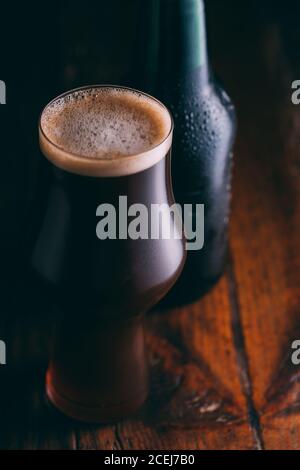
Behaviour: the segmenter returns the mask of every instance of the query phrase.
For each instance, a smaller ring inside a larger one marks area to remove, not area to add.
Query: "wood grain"
[[[140,414],[133,419],[126,420],[116,426],[93,431],[94,438],[99,442],[99,448],[112,449],[116,448],[127,449],[197,449],[220,448],[224,449],[255,448],[256,444],[248,420],[246,402],[242,393],[231,328],[231,312],[228,294],[228,283],[225,277],[214,292],[192,306],[166,313],[159,312],[150,316],[147,321],[149,357],[152,376],[150,397]],[[90,448],[91,442],[89,434],[79,432],[80,448]]]
[[[239,120],[240,130],[236,150],[236,164],[231,235],[232,270],[236,289],[237,308],[245,343],[245,357],[251,383],[250,396],[257,418],[256,426],[262,447],[270,449],[299,449],[299,391],[299,368],[291,364],[291,345],[293,340],[300,337],[299,282],[300,277],[299,216],[300,203],[299,142],[298,132],[300,119],[300,110],[291,103],[291,83],[295,78],[285,56],[282,32],[276,23],[271,23],[260,30],[247,51],[247,63],[236,71],[235,80],[244,85],[242,89],[236,89],[236,96],[239,106]]]
[[[209,2],[208,9],[211,26],[216,33],[211,39],[211,50],[215,68],[236,103],[239,123],[235,157],[229,261],[224,276],[210,293],[192,305],[166,312],[154,312],[147,316],[147,340],[151,373],[151,389],[148,401],[137,415],[110,426],[83,425],[64,418],[50,406],[44,396],[44,377],[55,314],[45,291],[38,290],[25,269],[12,270],[4,285],[1,301],[0,338],[6,338],[9,350],[10,365],[0,368],[0,448],[85,449],[300,449],[300,368],[292,365],[290,358],[292,340],[300,338],[300,222],[299,218],[300,206],[300,109],[290,103],[290,85],[300,67],[291,52],[300,41],[300,33],[294,30],[290,34],[287,20],[283,23],[257,1],[247,2],[247,7],[236,0]]]

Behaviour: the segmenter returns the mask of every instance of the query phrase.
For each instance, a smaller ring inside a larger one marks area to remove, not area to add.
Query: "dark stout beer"
[[[62,313],[57,327],[51,360],[47,375],[47,393],[51,401],[66,414],[85,421],[107,421],[120,418],[138,408],[147,396],[147,373],[143,337],[142,314],[160,300],[172,286],[181,272],[185,257],[183,239],[131,239],[125,236],[100,239],[96,236],[96,211],[99,204],[109,204],[118,209],[120,195],[127,196],[128,205],[143,204],[149,211],[151,204],[173,204],[170,174],[170,150],[172,139],[172,121],[167,109],[155,99],[129,89],[109,87],[93,87],[72,91],[54,100],[43,111],[40,124],[40,149],[53,165],[54,179],[45,216],[32,253],[32,265],[51,291]],[[163,222],[165,229],[174,224],[172,217],[164,217]]]

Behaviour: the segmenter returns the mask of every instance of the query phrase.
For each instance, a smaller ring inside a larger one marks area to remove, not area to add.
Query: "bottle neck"
[[[165,80],[167,75],[174,80],[183,79],[197,71],[201,83],[204,84],[209,81],[209,67],[207,50],[205,16],[204,4],[203,0],[161,0],[160,22],[161,26],[160,35],[161,51],[161,69],[164,74],[161,78]]]

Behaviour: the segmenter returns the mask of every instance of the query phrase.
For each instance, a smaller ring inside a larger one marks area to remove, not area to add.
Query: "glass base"
[[[123,402],[115,403],[104,403],[100,406],[93,406],[93,404],[88,405],[75,402],[61,394],[54,386],[51,379],[51,375],[48,370],[46,377],[46,395],[54,407],[67,416],[73,419],[89,423],[94,423],[105,424],[115,422],[135,413],[143,405],[147,398],[148,393],[148,389],[140,391],[135,395]]]

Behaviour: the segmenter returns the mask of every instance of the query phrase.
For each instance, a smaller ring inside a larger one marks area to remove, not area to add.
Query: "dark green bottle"
[[[144,65],[140,70],[145,72],[136,75],[144,79],[136,85],[160,98],[171,110],[175,123],[175,128],[172,158],[172,173],[173,187],[176,201],[180,203],[204,204],[205,220],[205,236],[203,249],[196,251],[189,251],[185,268],[181,277],[163,303],[170,305],[179,305],[196,300],[213,286],[223,272],[227,252],[232,163],[232,150],[236,129],[234,108],[228,96],[215,79],[210,68],[207,49],[204,3],[202,0],[147,0],[147,25],[142,19],[145,40],[143,46],[144,54],[141,55]]]

